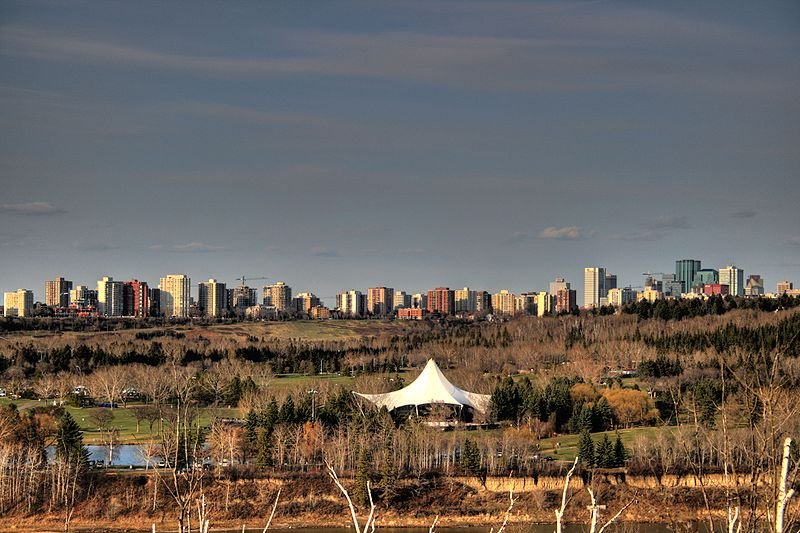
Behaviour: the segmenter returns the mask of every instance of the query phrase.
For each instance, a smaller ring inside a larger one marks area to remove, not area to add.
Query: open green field
[[[579,434],[569,434],[556,437],[543,439],[540,442],[542,454],[562,460],[573,461],[577,454],[577,446],[579,438]],[[616,440],[616,433],[620,434],[622,441],[626,448],[631,446],[638,437],[657,437],[665,432],[670,432],[674,431],[675,427],[637,427],[639,428],[622,429],[615,431],[592,433],[593,440],[597,443],[607,434],[612,441]],[[558,443],[558,449],[555,448]]]
[[[136,404],[130,404],[127,408],[119,407],[112,410],[107,408],[84,408],[69,406],[64,407],[78,423],[84,432],[84,444],[102,444],[104,438],[101,430],[93,420],[93,414],[102,411],[111,412],[113,417],[107,426],[118,429],[118,444],[130,444],[146,442],[152,439],[159,430],[158,421],[154,425],[151,433],[148,421],[141,421],[138,430],[133,408]],[[240,410],[235,408],[209,408],[200,409],[199,418],[201,425],[208,426],[215,417],[229,418],[237,418],[241,416]],[[15,404],[20,411],[33,408],[44,403],[37,400],[11,400],[4,398],[0,400],[0,405]]]

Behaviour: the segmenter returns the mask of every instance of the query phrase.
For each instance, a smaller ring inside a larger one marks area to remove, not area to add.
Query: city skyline
[[[761,274],[770,286],[782,278],[800,280],[800,179],[800,135],[798,5],[793,2],[711,2],[644,6],[631,2],[442,2],[378,4],[367,11],[360,2],[304,5],[243,4],[223,10],[181,2],[162,4],[5,2],[0,10],[0,111],[4,141],[0,145],[0,274],[4,292],[27,286],[39,293],[43,281],[69,272],[87,286],[103,277],[148,280],[153,287],[166,272],[186,272],[193,280],[267,277],[329,297],[348,287],[497,287],[519,292],[543,287],[562,276],[581,292],[582,268],[600,264],[628,285],[648,270],[670,272],[677,257],[698,257],[716,269],[732,263]]]
[[[569,291],[571,284],[578,288],[572,290],[576,299],[573,303],[583,308],[622,303],[621,298],[631,302],[629,294],[611,293],[615,289],[632,289],[634,295],[640,290],[651,289],[666,296],[676,297],[693,292],[697,283],[701,293],[704,285],[722,285],[728,288],[733,296],[757,296],[767,294],[781,294],[787,283],[791,289],[792,280],[781,276],[775,283],[775,292],[766,288],[764,276],[732,264],[713,268],[696,259],[676,259],[675,274],[668,272],[642,272],[643,284],[628,280],[618,284],[618,276],[605,267],[591,266],[584,267],[582,279],[571,281],[567,278],[556,277],[547,284],[548,289],[529,286],[523,289],[477,285],[460,287],[444,284],[449,292],[453,309],[451,313],[459,311],[459,302],[471,301],[474,307],[477,292],[485,292],[490,296],[500,294],[515,296],[545,294],[555,299],[547,305],[556,307],[560,288]],[[182,292],[179,316],[187,316],[189,299],[204,307],[201,302],[212,302],[216,311],[209,314],[216,317],[220,308],[222,295],[210,296],[208,291],[231,290],[234,303],[239,298],[245,298],[245,304],[233,304],[242,308],[263,304],[276,307],[279,311],[285,310],[291,305],[292,285],[282,280],[269,280],[264,277],[254,278],[240,277],[234,279],[240,284],[229,284],[215,278],[192,283],[192,275],[181,273],[162,276],[155,288],[160,289],[160,310],[173,315],[171,300],[174,288],[164,291],[165,282],[179,280]],[[322,294],[302,285],[303,289],[297,296],[311,295],[319,299],[320,305],[332,308],[341,307],[343,294],[353,293],[346,298],[355,298],[342,306],[346,311],[356,307],[369,314],[384,315],[393,307],[397,308],[397,295],[402,296],[402,302],[411,302],[412,296],[433,294],[440,290],[422,287],[381,287],[363,286],[337,289],[334,294]],[[131,309],[137,309],[147,302],[148,297],[142,295],[140,285],[147,291],[148,283],[134,278],[127,281],[115,280],[113,276],[102,276],[96,283],[100,312],[107,315],[104,308],[106,287],[116,286],[116,291],[113,316],[122,315],[124,290],[131,290]],[[53,307],[50,302],[59,294],[61,298],[71,301],[72,287],[87,289],[82,283],[66,279],[61,275],[44,281],[45,288],[41,293],[29,287],[5,290],[1,285],[0,290],[9,293],[24,290],[43,297],[34,297],[34,301]],[[692,286],[676,293],[670,286],[686,287],[678,278],[686,274],[687,263],[691,265]],[[68,287],[67,291],[54,290],[53,286]],[[249,281],[263,281],[251,288]],[[746,287],[760,286],[751,293]],[[583,296],[577,300],[578,292]],[[400,306],[417,307],[404,304]]]

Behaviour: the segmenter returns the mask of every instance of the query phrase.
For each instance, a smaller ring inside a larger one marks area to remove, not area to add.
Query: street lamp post
[[[316,422],[315,421],[315,400],[316,396],[319,392],[318,390],[314,389],[310,389],[306,392],[311,395],[312,399],[312,423]]]

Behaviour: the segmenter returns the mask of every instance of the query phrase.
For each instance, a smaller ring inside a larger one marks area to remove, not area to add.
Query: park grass
[[[542,439],[539,441],[543,455],[555,458],[560,460],[573,461],[577,454],[577,448],[580,434],[569,434],[555,437]],[[608,435],[612,442],[616,440],[616,435],[619,434],[623,443],[626,447],[630,447],[638,438],[642,437],[657,438],[665,432],[673,432],[676,428],[667,426],[669,427],[640,427],[623,429],[612,431],[591,433],[593,440],[597,443],[602,439],[604,435]]]

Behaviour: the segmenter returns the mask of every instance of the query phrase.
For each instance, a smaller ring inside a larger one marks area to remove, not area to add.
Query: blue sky
[[[100,275],[156,281],[166,273],[185,272],[198,281],[212,276],[232,283],[236,275],[265,276],[326,297],[343,289],[385,284],[413,292],[441,285],[540,291],[555,276],[564,276],[580,289],[583,266],[600,265],[619,275],[620,283],[639,285],[645,270],[671,272],[676,258],[700,258],[708,268],[731,263],[766,278],[768,291],[783,277],[800,283],[800,6],[795,2],[511,2],[444,1],[328,2],[115,2],[5,1],[0,4],[0,290],[31,287],[41,299],[45,279],[60,275],[91,286]]]

